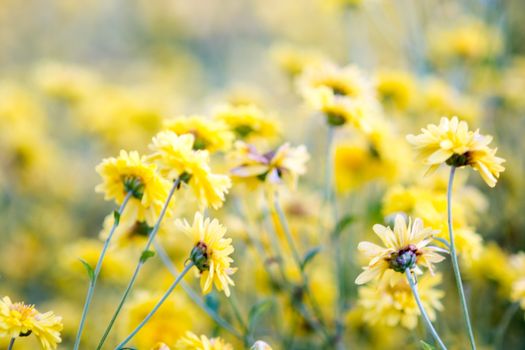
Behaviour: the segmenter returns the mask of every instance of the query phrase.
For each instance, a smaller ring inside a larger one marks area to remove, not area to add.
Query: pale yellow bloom
[[[364,271],[356,278],[355,283],[359,285],[383,276],[386,271],[390,269],[403,273],[407,269],[414,270],[420,265],[425,265],[432,273],[432,265],[445,259],[439,254],[443,249],[428,245],[433,241],[433,237],[437,232],[423,226],[421,219],[415,219],[413,223],[409,220],[408,225],[402,215],[396,215],[394,229],[377,224],[373,226],[373,230],[383,243],[384,247],[366,241],[359,243],[358,248],[369,260],[368,266],[362,267]]]
[[[230,294],[229,286],[235,284],[230,277],[237,269],[230,266],[233,260],[230,256],[234,251],[231,238],[225,238],[226,228],[220,224],[217,219],[204,218],[200,212],[196,212],[191,226],[186,220],[177,220],[175,224],[179,230],[188,236],[193,241],[193,248],[190,255],[190,258],[198,269],[200,273],[200,282],[203,295],[211,292],[213,285],[218,291],[223,291],[228,297]]]
[[[275,119],[263,111],[259,107],[249,104],[251,105],[228,105],[217,108],[214,114],[214,118],[225,123],[229,126],[230,130],[234,132],[237,138],[249,142],[260,139],[273,139],[277,137],[279,133],[279,125]]]
[[[460,167],[469,165],[479,172],[485,182],[491,187],[495,186],[500,173],[505,170],[502,164],[505,160],[494,155],[498,149],[492,149],[488,147],[492,140],[491,136],[479,134],[479,129],[474,132],[468,130],[468,124],[464,121],[460,121],[456,116],[450,119],[443,117],[438,126],[431,124],[421,130],[423,132],[418,135],[408,135],[407,139],[419,152],[419,156],[428,166],[430,172],[436,169],[443,163],[447,163],[448,165]]]
[[[215,209],[220,208],[225,200],[225,195],[231,186],[231,181],[228,176],[212,173],[211,169],[209,165],[210,160],[208,151],[202,150],[193,150],[193,146],[195,138],[192,134],[186,134],[179,136],[171,131],[162,131],[154,137],[150,146],[153,152],[150,159],[156,162],[159,166],[159,170],[162,175],[172,181],[179,179],[190,187],[202,208],[210,206]]]
[[[146,161],[145,157],[141,157],[138,152],[127,152],[122,150],[118,158],[106,158],[95,168],[102,178],[103,182],[96,187],[96,191],[104,194],[106,200],[114,200],[120,206],[129,191],[132,195],[121,217],[122,222],[146,221],[153,226],[161,211],[168,194],[169,187],[169,183],[158,174],[156,165]]]
[[[233,350],[232,346],[224,341],[220,338],[215,338],[209,339],[204,335],[198,336],[191,332],[187,332],[181,339],[179,339],[176,345],[176,349],[183,350]]]

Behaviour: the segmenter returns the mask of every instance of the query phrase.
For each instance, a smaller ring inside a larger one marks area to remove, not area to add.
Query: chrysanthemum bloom
[[[369,285],[360,287],[358,291],[358,303],[363,309],[363,317],[366,322],[373,325],[377,324],[394,327],[400,325],[410,330],[414,329],[417,325],[420,312],[409,285],[404,276],[399,274],[399,278],[394,277],[383,280],[377,281]],[[436,310],[442,310],[443,306],[440,301],[444,296],[444,292],[435,288],[442,280],[441,274],[431,275],[427,274],[418,278],[418,290],[421,301],[431,320],[435,320],[436,316]]]
[[[422,133],[418,135],[408,135],[407,140],[419,151],[419,155],[429,167],[428,172],[435,170],[443,163],[454,167],[472,166],[475,170],[479,172],[485,182],[491,187],[495,186],[500,173],[506,169],[501,165],[505,160],[494,155],[498,149],[491,149],[488,146],[492,140],[492,136],[479,134],[479,129],[474,132],[468,130],[468,124],[464,121],[459,121],[457,117],[450,119],[442,117],[439,126],[429,124],[426,129],[422,128]]]
[[[14,338],[26,336],[34,334],[41,344],[44,350],[54,350],[61,341],[60,334],[62,327],[61,318],[55,315],[51,312],[41,314],[31,305],[26,305],[22,303],[12,303],[9,297],[5,296],[0,302],[0,337]]]
[[[379,70],[376,75],[376,81],[375,85],[378,97],[385,107],[393,108],[404,112],[411,104],[415,96],[416,88],[414,79],[408,72],[393,70]]]
[[[272,139],[279,135],[279,125],[275,120],[255,105],[245,105],[231,106],[227,106],[219,107],[214,113],[214,118],[227,124],[231,130],[235,133],[237,139],[243,140],[251,142],[257,139]]]
[[[144,221],[153,226],[161,211],[168,194],[169,187],[169,183],[158,174],[156,165],[149,163],[135,151],[129,152],[122,150],[118,158],[109,158],[105,159],[96,167],[96,171],[102,176],[103,183],[98,185],[95,190],[100,193],[104,193],[105,200],[115,200],[118,205],[121,205],[128,193],[132,195],[121,217],[122,222]]]
[[[227,229],[219,223],[216,219],[211,220],[208,218],[205,219],[201,213],[197,212],[191,225],[187,221],[176,220],[176,226],[193,241],[194,245],[189,258],[199,270],[200,274],[200,282],[202,291],[205,295],[210,292],[213,286],[219,291],[223,291],[229,297],[230,291],[229,286],[235,284],[230,277],[237,269],[230,266],[233,260],[230,256],[234,250],[231,238],[224,238]]]
[[[231,170],[232,176],[257,183],[264,182],[271,185],[276,185],[285,183],[292,188],[296,186],[298,177],[306,172],[305,163],[309,160],[309,155],[304,145],[293,147],[286,143],[275,150],[262,154],[258,152],[254,146],[239,141],[236,142],[234,151],[229,155],[235,165]]]
[[[231,179],[227,176],[212,173],[209,164],[209,155],[208,151],[202,150],[193,151],[193,146],[195,139],[192,134],[187,134],[179,136],[171,131],[164,131],[159,133],[154,137],[150,146],[153,152],[150,158],[158,164],[160,173],[165,177],[173,181],[177,179],[191,187],[202,208],[210,206],[215,209],[221,207],[225,199],[225,195],[231,186]]]
[[[176,344],[176,349],[183,350],[233,350],[232,346],[224,341],[220,338],[214,338],[210,339],[203,335],[200,336],[200,338],[192,332],[187,332],[185,336],[178,340]]]
[[[429,228],[424,228],[421,219],[415,219],[413,223],[409,220],[408,225],[402,215],[396,215],[394,230],[389,227],[377,224],[373,226],[374,232],[379,236],[385,247],[380,246],[370,242],[360,242],[357,249],[370,259],[368,265],[362,268],[364,271],[356,278],[355,283],[360,285],[382,276],[387,270],[391,269],[397,272],[404,273],[406,269],[417,270],[420,265],[425,265],[432,273],[432,265],[445,259],[437,253],[443,252],[443,249],[428,245],[433,241],[433,236],[436,232]]]
[[[325,65],[310,67],[302,74],[298,81],[299,90],[306,101],[314,108],[323,113],[326,117],[329,124],[333,126],[340,126],[349,123],[357,127],[368,128],[367,123],[363,120],[368,108],[373,109],[372,107],[376,104],[375,93],[372,84],[368,81],[357,67],[351,66],[340,68],[332,64],[325,64]]]
[[[167,130],[172,131],[178,135],[191,134],[195,137],[193,145],[193,150],[206,150],[212,153],[219,151],[227,151],[231,146],[234,138],[234,134],[229,129],[227,124],[219,120],[211,119],[201,116],[192,116],[186,117],[183,116],[165,121],[164,126]]]

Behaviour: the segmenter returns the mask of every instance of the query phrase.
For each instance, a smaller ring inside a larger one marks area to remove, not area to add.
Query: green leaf
[[[354,222],[355,218],[353,215],[349,214],[339,220],[332,234],[334,238],[335,238],[339,237],[342,232],[343,232],[345,228]]]
[[[83,259],[79,258],[79,261],[82,263],[86,270],[88,274],[91,283],[92,281],[93,283],[95,276],[94,270],[92,267],[88,262]]]
[[[152,251],[150,250],[146,250],[142,252],[140,259],[141,262],[144,263],[149,259],[155,255],[156,254]]]
[[[248,328],[250,332],[253,330],[260,315],[270,307],[275,302],[271,299],[267,299],[260,301],[253,305],[249,312],[248,317]]]
[[[429,344],[422,340],[420,340],[421,346],[422,349],[425,350],[435,350],[437,349],[433,346]]]
[[[115,225],[118,225],[119,224],[121,215],[119,211],[118,210],[114,210],[113,214],[114,218]]]
[[[321,251],[321,247],[319,246],[312,248],[305,253],[303,260],[301,264],[301,269],[303,269],[304,270],[308,263]]]

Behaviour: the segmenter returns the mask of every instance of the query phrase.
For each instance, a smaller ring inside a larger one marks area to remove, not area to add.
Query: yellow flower
[[[255,105],[226,105],[228,106],[219,107],[214,114],[214,118],[227,124],[232,132],[233,131],[238,139],[250,142],[257,139],[272,139],[278,136],[279,132],[279,127],[276,121]]]
[[[164,126],[167,130],[172,131],[178,135],[189,134],[193,134],[195,138],[193,145],[193,149],[198,150],[207,150],[212,153],[219,151],[227,151],[231,146],[234,136],[225,123],[219,120],[206,118],[201,116],[190,116],[188,117],[179,117],[165,121]]]
[[[192,189],[199,203],[203,208],[210,206],[215,209],[220,208],[225,200],[225,195],[231,186],[231,179],[227,176],[212,173],[209,164],[209,155],[208,151],[202,150],[193,151],[193,146],[195,138],[192,134],[187,134],[179,136],[171,131],[164,131],[157,134],[153,139],[150,147],[154,152],[149,158],[158,163],[160,173],[165,177],[171,180],[179,178]]]
[[[416,219],[413,223],[409,220],[408,225],[402,215],[397,215],[395,219],[394,231],[389,227],[377,224],[373,226],[373,230],[379,237],[385,246],[383,247],[370,242],[363,242],[359,243],[358,248],[369,260],[368,266],[362,267],[364,271],[356,278],[355,283],[359,285],[366,283],[378,277],[382,277],[387,270],[391,269],[395,271],[403,273],[407,269],[418,269],[418,265],[424,265],[432,272],[432,265],[445,259],[437,253],[444,251],[442,249],[428,245],[433,241],[433,236],[436,232],[429,228],[424,228],[421,219]]]
[[[192,332],[187,332],[183,337],[179,339],[176,345],[176,349],[183,350],[233,350],[232,346],[224,341],[220,338],[214,338],[210,339],[203,335],[200,336],[200,338]]]
[[[380,70],[376,75],[376,90],[379,98],[385,107],[393,107],[402,111],[406,110],[411,104],[415,96],[416,91],[415,82],[412,76],[407,72],[392,70]]]
[[[202,292],[207,295],[212,289],[213,285],[220,291],[224,290],[226,297],[230,295],[229,285],[234,285],[233,280],[229,277],[237,270],[229,265],[234,261],[230,256],[234,250],[231,238],[224,238],[227,229],[219,223],[216,219],[211,220],[208,218],[205,219],[201,213],[195,213],[193,224],[191,226],[187,221],[176,220],[176,226],[193,241],[194,245],[190,255],[190,258],[200,272],[200,281]]]
[[[148,163],[145,158],[140,156],[138,152],[133,151],[128,153],[122,149],[118,158],[105,158],[95,169],[101,176],[104,182],[96,187],[96,191],[104,194],[106,200],[115,200],[118,205],[122,203],[128,192],[133,193],[121,217],[122,222],[146,221],[148,224],[153,225],[161,211],[169,189],[169,183],[160,177],[156,170],[156,165]]]
[[[12,303],[9,297],[5,296],[0,302],[0,337],[16,338],[22,336],[28,336],[33,333],[36,336],[44,350],[53,350],[57,348],[57,343],[61,343],[60,332],[63,327],[61,321],[61,317],[56,316],[53,312],[49,312],[42,314],[37,311],[32,305],[26,305],[22,303]]]
[[[271,54],[272,58],[285,73],[292,77],[294,77],[302,73],[306,67],[319,64],[324,61],[324,57],[320,53],[313,50],[305,49],[288,45],[280,45],[273,48]]]
[[[443,117],[438,126],[431,124],[422,129],[422,133],[418,135],[408,135],[407,139],[419,151],[419,155],[429,167],[429,171],[435,170],[443,163],[453,166],[460,167],[469,165],[479,172],[485,182],[491,187],[495,186],[500,173],[505,170],[502,164],[505,160],[494,155],[498,149],[491,149],[487,146],[492,140],[491,136],[479,134],[479,129],[474,132],[468,130],[468,124],[464,121],[459,121],[457,117],[450,119]]]
[[[408,283],[402,274],[391,278],[375,282],[369,285],[360,287],[358,291],[358,305],[363,308],[363,319],[368,323],[373,325],[377,324],[393,327],[399,324],[410,330],[414,329],[417,325],[420,312]],[[435,288],[441,282],[442,278],[441,274],[430,275],[426,274],[418,278],[418,291],[423,305],[431,320],[435,320],[436,316],[436,310],[442,310],[443,306],[440,301],[444,296],[444,292]]]
[[[368,114],[372,113],[377,104],[372,84],[368,81],[357,67],[353,66],[349,66],[341,68],[329,63],[310,67],[302,74],[298,81],[298,88],[303,97],[311,106],[324,114],[329,124],[333,126],[340,126],[348,123],[367,131],[369,127],[365,120]]]
[[[257,151],[254,146],[238,141],[235,145],[235,150],[229,155],[235,165],[231,172],[232,176],[235,177],[250,180],[256,180],[256,182],[265,182],[271,185],[275,185],[285,183],[292,188],[296,186],[298,177],[306,172],[305,163],[309,160],[309,155],[304,145],[292,147],[287,142],[275,150],[262,154]]]

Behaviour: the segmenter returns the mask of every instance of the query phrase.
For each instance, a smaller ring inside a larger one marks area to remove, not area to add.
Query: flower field
[[[196,349],[200,350],[415,349],[525,349],[525,3],[520,0],[194,0],[96,0],[80,2],[62,0],[26,1],[3,0],[0,10],[0,202],[0,349],[13,350],[130,350]]]

